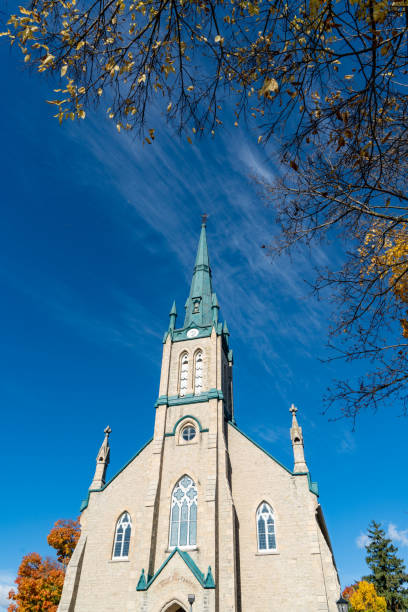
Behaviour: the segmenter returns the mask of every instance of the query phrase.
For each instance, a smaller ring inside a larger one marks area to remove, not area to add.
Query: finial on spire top
[[[206,226],[207,221],[208,217],[208,215],[209,214],[205,213],[201,215],[202,221],[202,226]]]
[[[109,425],[104,429],[104,434],[105,432],[106,436],[110,436],[109,435],[111,432],[112,431]]]
[[[292,414],[294,416],[295,416],[298,410],[296,406],[292,403],[292,404],[289,410]]]

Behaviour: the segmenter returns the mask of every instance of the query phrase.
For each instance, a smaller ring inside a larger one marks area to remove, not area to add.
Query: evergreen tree
[[[379,523],[372,521],[369,526],[368,531],[370,542],[366,547],[367,554],[366,558],[366,562],[371,571],[370,575],[363,579],[373,583],[378,594],[386,599],[387,605],[387,610],[394,612],[404,612],[408,607],[408,590],[405,585],[408,581],[408,575],[403,560],[397,557],[398,550],[386,536],[384,531]]]

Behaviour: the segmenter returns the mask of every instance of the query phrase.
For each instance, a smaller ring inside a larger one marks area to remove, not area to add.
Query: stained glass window
[[[274,550],[276,549],[275,522],[274,519],[273,511],[270,505],[263,501],[258,508],[256,516],[258,541],[258,549],[260,552]]]
[[[195,372],[194,389],[194,393],[197,395],[202,392],[203,382],[203,356],[202,352],[197,352],[195,359]]]
[[[197,507],[197,489],[193,480],[187,476],[183,476],[173,490],[170,523],[170,547],[187,547],[196,545]]]
[[[184,396],[186,392],[188,383],[188,367],[189,369],[188,356],[186,352],[182,357],[181,359],[180,376],[180,383],[179,388],[180,386],[179,394],[180,396]]]
[[[131,525],[132,525],[130,517],[128,513],[124,512],[119,519],[116,526],[115,537],[113,551],[113,558],[128,558],[131,533]]]

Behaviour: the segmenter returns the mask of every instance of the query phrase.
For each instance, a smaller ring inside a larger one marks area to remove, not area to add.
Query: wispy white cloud
[[[348,430],[340,431],[340,435],[338,436],[339,440],[338,451],[341,454],[349,454],[353,453],[356,449],[356,443],[355,434]]]
[[[210,247],[215,289],[219,288],[222,310],[229,319],[232,333],[243,338],[252,346],[257,357],[267,372],[276,378],[276,386],[282,385],[293,376],[289,361],[281,355],[290,345],[305,358],[315,357],[315,339],[322,337],[322,323],[327,317],[322,305],[312,298],[303,279],[310,273],[310,265],[325,258],[324,252],[318,248],[311,254],[298,252],[295,264],[284,256],[276,263],[267,257],[261,245],[269,242],[275,231],[272,212],[260,201],[249,175],[257,172],[269,180],[276,172],[256,147],[239,135],[222,138],[202,149],[193,145],[188,149],[178,139],[163,135],[152,147],[144,147],[127,136],[114,134],[109,123],[88,124],[85,140],[90,151],[127,206],[109,211],[114,216],[128,216],[128,228],[140,232],[131,221],[132,211],[137,213],[144,223],[160,236],[182,265],[187,283],[190,279],[197,237],[198,215],[205,210],[210,216]]]
[[[270,443],[275,443],[275,442],[284,440],[284,441],[288,442],[289,438],[289,428],[280,426],[276,427],[265,427],[254,429],[254,435],[258,438]]]
[[[9,591],[15,586],[14,581],[15,577],[11,573],[10,571],[6,570],[0,570],[0,611],[5,612],[11,601],[8,598]]]
[[[356,544],[359,549],[363,549],[365,546],[369,544],[370,540],[370,539],[367,534],[365,534],[361,532],[359,536],[356,539]]]
[[[408,546],[408,529],[399,529],[393,522],[388,523],[387,536],[396,543],[403,547]],[[356,539],[356,543],[358,548],[363,548],[370,543],[370,539],[367,534],[361,533]]]
[[[162,249],[174,254],[171,266],[181,265],[187,285],[191,276],[197,239],[199,214],[205,210],[210,216],[209,233],[210,253],[214,277],[214,288],[218,291],[222,313],[228,320],[233,338],[242,338],[269,376],[270,383],[285,401],[287,383],[295,378],[292,369],[293,352],[305,359],[316,359],[316,346],[322,346],[322,324],[327,318],[323,304],[312,298],[304,281],[310,272],[310,266],[325,258],[323,250],[316,248],[312,254],[298,251],[295,264],[287,256],[272,262],[260,245],[268,244],[275,231],[272,211],[261,202],[250,176],[256,173],[270,181],[279,171],[258,147],[237,131],[201,146],[186,145],[166,132],[150,147],[115,132],[109,122],[99,118],[80,129],[72,125],[71,137],[78,140],[78,146],[86,147],[89,163],[72,168],[76,180],[89,181],[90,172],[96,182],[99,176],[119,197],[106,211],[113,221],[154,253]],[[115,303],[115,313],[103,316],[88,310],[78,292],[58,281],[40,290],[36,278],[31,285],[25,282],[21,289],[48,308],[52,315],[66,322],[96,342],[111,342],[126,346],[132,346],[153,337],[161,337],[161,320],[156,326],[141,304],[113,286],[107,287],[107,293]],[[158,240],[146,240],[147,233],[157,233]]]
[[[408,529],[402,530],[398,529],[396,525],[392,523],[389,523],[388,530],[388,537],[392,539],[395,542],[402,546],[408,546]]]

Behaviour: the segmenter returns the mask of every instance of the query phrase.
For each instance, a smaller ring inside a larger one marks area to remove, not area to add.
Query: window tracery
[[[193,480],[185,474],[178,482],[173,490],[172,497],[170,524],[170,548],[181,547],[190,547],[196,545],[197,513],[197,489]]]
[[[259,506],[256,515],[257,527],[258,549],[261,552],[276,550],[276,544],[275,523],[273,511],[270,505],[264,501]]]
[[[120,558],[124,559],[128,558],[129,549],[131,533],[131,528],[132,524],[130,516],[128,512],[124,512],[119,518],[116,526],[114,543],[113,552],[113,558],[116,559]]]

